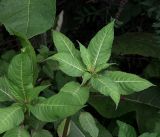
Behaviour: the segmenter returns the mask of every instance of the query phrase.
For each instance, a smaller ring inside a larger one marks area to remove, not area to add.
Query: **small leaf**
[[[96,123],[93,117],[90,113],[86,112],[82,112],[80,115],[79,120],[82,128],[92,136],[90,137],[98,137],[99,131],[99,130],[96,125]]]
[[[120,95],[118,87],[112,80],[107,77],[103,76],[96,76],[98,77],[93,77],[91,80],[92,87],[94,88],[104,95],[109,96],[110,96],[115,103],[116,105],[117,106],[120,100]]]
[[[109,60],[111,54],[111,50],[114,37],[114,21],[113,21],[99,31],[92,39],[89,44],[89,47],[88,47],[90,54],[91,52],[92,60],[92,65],[93,63],[92,67],[95,68],[99,65],[105,63]]]
[[[82,77],[83,80],[81,85],[84,85],[87,81],[91,79],[92,75],[89,73],[87,72],[86,71]]]
[[[114,64],[111,63],[106,63],[98,65],[95,71],[96,73],[101,71],[107,68],[112,65]]]
[[[59,32],[55,31],[53,31],[53,37],[54,43],[56,47],[58,52],[61,52],[70,54],[73,58],[76,57],[76,50],[74,46],[74,45],[70,39],[63,34]]]
[[[75,77],[82,76],[85,71],[83,66],[80,61],[76,58],[73,58],[70,54],[66,53],[59,53],[55,55],[49,58],[49,59],[53,59],[58,61],[60,65],[61,66],[59,66],[62,71],[68,75],[71,76]]]
[[[83,61],[83,62],[86,66],[88,71],[92,70],[91,69],[92,64],[91,61],[91,54],[90,54],[88,49],[87,49],[80,43],[79,42],[80,47],[81,57]]]
[[[150,87],[154,85],[153,84],[146,80],[136,75],[127,73],[126,72],[116,71],[107,71],[106,74],[106,76],[110,78],[117,84],[118,84],[119,88],[119,92],[120,91],[122,95],[127,95],[132,93],[141,91]]]
[[[21,107],[19,106],[9,106],[11,107],[4,108],[0,108],[0,124],[1,122],[0,127],[0,134],[17,126],[23,121],[24,117],[24,115]]]
[[[136,134],[135,129],[131,126],[127,124],[120,121],[117,121],[118,127],[119,125],[119,130],[118,137],[137,137]]]
[[[32,137],[53,137],[51,133],[47,130],[42,129],[40,130],[35,131],[32,135]]]
[[[28,131],[21,127],[17,127],[17,128],[12,129],[6,132],[3,137],[30,137],[29,133],[28,132]]]
[[[31,107],[31,111],[36,117],[42,121],[51,122],[56,120],[65,118],[72,115],[82,108],[86,102],[88,98],[89,94],[89,92],[87,88],[82,87],[81,88],[79,84],[74,82],[69,82],[71,83],[67,83],[61,90],[60,93],[57,94],[44,101],[37,103],[36,105]]]

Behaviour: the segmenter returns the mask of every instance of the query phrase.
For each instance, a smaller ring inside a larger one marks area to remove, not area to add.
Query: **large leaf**
[[[88,47],[90,52],[92,56],[92,65],[94,69],[97,65],[99,65],[105,63],[109,60],[111,54],[111,50],[114,37],[114,21],[113,21],[99,31],[93,38],[90,42]]]
[[[48,121],[46,122],[53,121],[64,118],[68,116],[72,115],[78,111],[78,110],[82,108],[86,101],[87,101],[89,92],[86,88],[82,88],[77,84],[73,82],[66,84],[58,94],[53,96],[46,100],[36,104],[35,106],[31,107],[31,110],[34,115],[39,119],[43,121]]]
[[[53,137],[51,133],[47,130],[42,130],[44,129],[36,131],[32,134],[32,137]]]
[[[8,30],[11,33],[16,32],[14,31],[19,32],[30,38],[36,35],[44,32],[49,29],[53,26],[55,13],[56,12],[55,9],[56,3],[55,5],[55,0],[38,0],[40,1],[34,0],[1,0],[0,3],[0,22],[5,25],[5,26]]]
[[[113,50],[112,50],[114,54],[119,55],[139,55],[147,57],[159,58],[160,47],[156,46],[156,42],[154,36],[154,34],[146,33],[137,32],[135,33],[127,33],[115,38],[115,41],[113,46]],[[130,39],[131,38],[133,39]]]
[[[99,91],[101,93],[107,96],[110,96],[112,98],[116,105],[117,106],[119,102],[120,98],[120,93],[117,85],[112,80],[105,76],[96,76],[98,77],[93,77],[91,80],[92,87]]]
[[[31,60],[27,54],[23,53],[20,54],[14,57],[12,61],[9,66],[8,73],[8,77],[10,81],[14,84],[14,86],[18,87],[18,89],[16,89],[16,93],[17,91],[18,93],[23,100],[27,100],[27,96],[28,90],[32,88],[33,86],[33,68]]]
[[[88,132],[91,136],[92,137],[98,137],[99,131],[99,130],[96,125],[96,123],[93,117],[90,113],[86,112],[82,112],[80,115],[79,119],[81,126],[84,130],[84,131]]]
[[[0,134],[17,126],[23,121],[24,117],[24,115],[21,107],[17,106],[12,106],[10,107],[4,108],[0,108],[0,124],[1,122],[0,127]]]
[[[53,37],[54,43],[58,52],[65,52],[69,54],[73,57],[74,57],[78,56],[76,54],[76,50],[74,46],[74,45],[70,39],[63,34],[59,32],[55,31],[53,31]]]
[[[28,131],[21,127],[17,127],[17,128],[12,129],[6,132],[3,137],[30,137],[29,133],[28,132]]]
[[[127,95],[132,93],[141,91],[154,85],[150,82],[136,75],[123,72],[119,71],[107,71],[106,74],[106,76],[110,78],[117,84],[118,84],[119,88],[119,92],[123,95]]]
[[[118,137],[136,137],[136,133],[134,128],[131,126],[123,122],[119,121],[117,121],[118,127],[119,125],[119,130]]]
[[[69,53],[59,53],[51,57],[50,58],[50,59],[54,59],[58,61],[60,65],[61,66],[59,66],[61,70],[65,73],[70,76],[76,77],[77,76],[82,76],[85,71],[83,66],[80,61],[76,58],[72,57]]]

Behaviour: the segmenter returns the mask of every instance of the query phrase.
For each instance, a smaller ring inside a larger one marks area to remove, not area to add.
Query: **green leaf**
[[[82,76],[85,71],[83,66],[80,61],[76,58],[73,58],[70,54],[66,53],[59,53],[51,57],[50,58],[50,59],[54,59],[58,61],[60,65],[61,66],[59,66],[62,71],[68,75],[71,76],[75,77]]]
[[[63,88],[61,88],[60,93],[67,93],[74,97],[79,103],[80,105],[84,105],[87,101],[89,97],[89,89],[86,87],[82,87],[79,83],[75,82],[70,82],[66,84],[65,84]]]
[[[0,124],[1,122],[0,127],[0,134],[17,126],[23,121],[24,117],[24,115],[21,107],[19,106],[9,106],[11,107],[4,108],[0,108]]]
[[[58,52],[61,52],[65,53],[63,52],[70,54],[73,58],[77,56],[76,54],[76,50],[74,46],[74,45],[70,39],[63,34],[59,32],[55,31],[53,31],[53,37],[54,43]]]
[[[64,130],[66,122],[66,119],[64,119],[58,126],[57,130],[58,136],[58,137],[62,137],[63,135]],[[67,137],[68,137],[69,132],[70,130],[71,122],[69,122],[69,124],[67,132]]]
[[[80,115],[79,120],[82,128],[92,136],[90,137],[98,137],[99,131],[99,130],[96,125],[96,123],[93,117],[90,113],[86,112],[82,112]]]
[[[26,38],[30,38],[38,34],[44,33],[45,32],[53,26],[55,14],[56,10],[55,11],[56,5],[56,1],[54,0],[41,0],[37,2],[36,0],[25,0],[17,1],[19,0],[14,1],[6,0],[1,0],[0,3],[0,22],[5,25],[5,26],[7,29],[11,34],[15,32],[13,31],[19,32],[26,36],[28,37]]]
[[[92,75],[89,73],[87,72],[86,71],[82,77],[83,80],[81,85],[87,84],[86,83],[87,81],[91,79]]]
[[[6,77],[1,77],[0,80],[0,102],[14,100],[14,97],[12,95],[12,90]]]
[[[93,38],[90,42],[88,47],[90,54],[91,52],[93,68],[96,68],[98,64],[99,65],[105,63],[109,60],[111,54],[111,50],[114,37],[114,21],[113,21],[99,31]]]
[[[25,50],[25,51],[31,59],[33,66],[33,67],[34,72],[33,70],[34,74],[33,72],[34,76],[33,74],[34,80],[34,82],[35,84],[38,76],[38,72],[37,59],[35,51],[29,40],[24,36],[22,36],[24,35],[17,32],[15,32],[13,33],[17,36],[20,41],[21,45]]]
[[[99,76],[95,77],[94,79],[94,76],[91,80],[91,83],[93,88],[97,90],[104,95],[109,96],[111,97],[114,102],[115,102],[116,106],[118,105],[120,99],[120,95],[118,87],[112,80],[107,77],[103,76]]]
[[[38,97],[38,96],[40,93],[41,92],[50,86],[51,85],[42,85],[44,86],[40,86],[34,87],[32,90],[31,88],[28,94],[28,96],[29,100],[33,100]]]
[[[114,64],[111,63],[106,63],[98,65],[95,71],[96,73],[101,71],[107,68],[112,65]]]
[[[160,137],[160,135],[159,135],[156,133],[144,133],[138,137]]]
[[[87,49],[80,43],[79,42],[80,47],[81,57],[83,61],[83,62],[86,66],[88,71],[91,71],[92,64],[91,61],[91,54],[90,54],[88,49]]]
[[[119,121],[117,121],[118,127],[119,125],[119,130],[118,137],[137,137],[136,134],[135,129],[131,126],[123,122]]]
[[[14,86],[18,87],[18,89],[16,89],[16,91],[23,100],[26,101],[27,99],[27,94],[29,89],[33,88],[33,69],[31,60],[27,54],[23,53],[22,53],[18,55],[13,58],[12,61],[9,66],[8,73],[8,77],[10,81],[14,84]]]
[[[47,130],[42,129],[42,130],[35,131],[32,135],[32,137],[53,137],[51,133]]]
[[[30,136],[27,130],[21,127],[17,127],[17,128],[12,129],[6,132],[3,137],[30,137]]]
[[[89,94],[89,92],[87,88],[80,87],[79,83],[71,82],[65,85],[58,94],[53,96],[46,100],[36,104],[36,105],[31,107],[31,112],[39,119],[43,121],[50,122],[60,119],[65,118],[71,115],[72,115],[82,108],[83,106],[86,102],[88,98]]]
[[[120,93],[123,95],[125,95],[132,94],[132,93],[141,91],[150,87],[154,85],[150,82],[136,75],[124,72],[118,71],[107,71],[106,74],[106,76],[110,78],[117,84],[118,84]]]

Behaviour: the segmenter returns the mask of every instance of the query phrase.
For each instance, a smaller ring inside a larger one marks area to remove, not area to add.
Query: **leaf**
[[[89,47],[88,47],[90,54],[91,52],[92,60],[92,65],[93,63],[92,67],[95,68],[96,68],[98,64],[99,65],[105,63],[109,60],[111,54],[111,50],[114,37],[114,21],[113,21],[99,31],[92,39],[89,44]]]
[[[120,99],[120,95],[118,87],[112,80],[107,77],[103,76],[99,76],[97,77],[94,78],[94,76],[91,80],[91,84],[93,88],[97,90],[102,94],[108,96],[110,96],[115,103],[117,107],[118,104]]]
[[[117,121],[118,127],[119,125],[119,130],[118,137],[137,137],[136,134],[135,129],[131,126],[127,124],[120,121]]]
[[[61,90],[60,93],[57,94],[44,101],[41,102],[31,107],[31,111],[36,117],[42,121],[51,122],[56,120],[65,118],[72,115],[82,108],[83,106],[86,102],[88,98],[89,91],[85,88],[78,86],[80,85],[74,82],[69,82],[71,83],[67,83]]]
[[[24,35],[17,32],[14,32],[14,33],[18,38],[20,41],[21,45],[25,50],[25,51],[31,59],[33,66],[33,71],[34,69],[33,73],[34,71],[33,75],[34,79],[34,82],[35,84],[38,76],[38,72],[37,59],[35,51],[29,40],[24,36],[22,36]]]
[[[65,84],[63,88],[61,88],[60,93],[66,93],[70,94],[78,101],[80,105],[84,105],[87,101],[89,97],[89,89],[86,87],[82,87],[79,83],[75,82],[70,82],[66,84]]]
[[[160,137],[160,135],[159,135],[156,133],[144,133],[138,137]]]
[[[83,62],[86,66],[88,71],[91,71],[91,65],[92,67],[91,58],[91,54],[90,54],[88,49],[87,49],[80,43],[79,42],[80,47],[81,57],[83,61]]]
[[[87,81],[91,79],[92,75],[89,73],[87,72],[86,71],[82,77],[83,80],[81,85],[87,84],[86,83]]]
[[[86,112],[82,112],[80,115],[79,120],[82,128],[92,136],[90,137],[98,137],[99,131],[99,130],[96,125],[96,123],[94,119],[90,113]]]
[[[108,64],[110,63],[106,63],[98,65],[95,71],[96,73],[101,71],[109,67],[109,66],[114,65],[112,63]]]
[[[19,106],[9,106],[11,107],[4,108],[0,108],[0,124],[1,122],[0,127],[0,134],[17,126],[23,121],[24,117],[24,115],[21,107]]]
[[[3,137],[30,137],[29,133],[28,132],[28,131],[21,127],[17,127],[17,128],[12,129],[6,132]]]
[[[32,137],[53,137],[51,133],[47,130],[41,129],[42,130],[35,131],[32,135]]]
[[[12,100],[13,102],[14,98],[12,95],[12,89],[10,87],[8,80],[4,77],[0,77],[0,102],[7,101],[11,101]]]
[[[38,96],[40,93],[41,92],[50,86],[51,85],[42,85],[44,86],[39,86],[35,87],[29,91],[29,92],[28,96],[29,100],[33,100],[38,97]]]
[[[70,39],[63,34],[59,32],[55,31],[53,31],[53,37],[54,43],[58,52],[61,52],[70,54],[73,58],[77,56],[76,54],[76,50],[74,46],[74,45]]]
[[[123,95],[125,95],[132,94],[132,93],[141,91],[150,87],[154,85],[150,82],[136,75],[127,73],[126,72],[116,71],[107,71],[106,74],[106,76],[110,78],[117,84],[118,84],[120,93]]]
[[[45,32],[53,26],[55,16],[56,8],[56,1],[54,0],[41,0],[37,2],[36,0],[23,0],[19,1],[9,0],[1,0],[0,3],[0,22],[5,25],[5,26],[7,29],[11,34],[15,32],[13,31],[19,32],[26,36],[28,38],[30,38],[34,36]]]
[[[16,89],[16,91],[19,95],[24,101],[27,100],[27,93],[29,89],[33,88],[33,70],[32,63],[28,55],[24,53],[22,53],[14,57],[12,61],[9,66],[8,73],[8,77],[10,81],[14,84],[14,86],[18,87],[18,89]]]
[[[64,119],[59,125],[57,129],[58,137],[63,137],[64,128],[65,128],[66,119]],[[70,129],[71,122],[69,122],[69,124],[67,132],[67,136],[68,136]]]
[[[59,62],[60,66],[59,66],[62,71],[68,75],[71,76],[75,77],[82,76],[85,71],[83,66],[80,61],[76,58],[73,58],[70,54],[66,53],[59,53],[49,58],[52,59],[57,60]]]

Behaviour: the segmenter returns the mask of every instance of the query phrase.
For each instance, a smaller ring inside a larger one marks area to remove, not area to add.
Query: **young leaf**
[[[4,108],[0,108],[0,124],[1,122],[0,127],[0,134],[17,126],[23,121],[24,117],[24,115],[21,107],[19,106],[9,106],[11,107]]]
[[[30,90],[33,86],[33,70],[32,63],[28,55],[24,53],[22,53],[14,57],[12,61],[9,66],[8,73],[8,77],[11,82],[17,87],[18,87],[17,93],[18,92],[20,93],[18,94],[22,96],[20,97],[24,99],[22,100],[27,100],[27,93],[29,88]]]
[[[90,70],[92,65],[91,60],[91,54],[90,54],[88,49],[87,49],[80,43],[79,42],[80,47],[81,57],[83,61],[86,66],[88,71],[92,71]]]
[[[53,137],[51,133],[47,130],[41,129],[42,130],[35,131],[32,135],[32,137]]]
[[[90,42],[89,45],[88,49],[92,56],[92,60],[93,68],[95,68],[99,65],[105,63],[109,60],[111,54],[111,50],[114,37],[114,21],[113,21],[99,31],[93,38]]]
[[[118,137],[137,137],[136,134],[136,133],[133,127],[127,124],[120,121],[117,121],[118,127],[119,125],[119,130]]]
[[[83,106],[86,102],[88,98],[89,91],[86,88],[80,87],[79,83],[71,82],[65,85],[58,94],[53,96],[46,100],[36,104],[36,105],[31,107],[31,112],[39,119],[43,121],[49,122],[64,118],[68,117],[68,116],[72,115],[82,108]]]
[[[141,91],[150,87],[154,85],[153,84],[146,80],[136,75],[127,73],[126,72],[116,71],[107,71],[106,74],[106,76],[110,78],[117,84],[118,84],[119,88],[119,90],[123,96],[124,95],[132,94],[132,93]]]
[[[30,136],[27,130],[23,128],[19,127],[12,129],[6,132],[3,137],[30,137]]]
[[[56,0],[39,0],[38,2],[34,0],[23,0],[19,1],[19,0],[14,1],[6,0],[1,0],[0,3],[0,22],[5,25],[5,26],[11,34],[15,32],[12,31],[16,31],[21,33],[27,37],[28,38],[30,38],[38,34],[44,33],[45,32],[53,26],[55,15],[56,9],[55,11],[56,5]]]
[[[106,63],[98,65],[95,71],[96,73],[101,71],[107,68],[112,65],[114,64],[111,63]]]
[[[60,65],[61,66],[59,66],[62,71],[68,75],[71,76],[75,77],[82,76],[85,71],[84,67],[83,66],[80,61],[76,58],[73,58],[70,54],[66,53],[59,53],[55,55],[49,58],[49,59],[53,59],[58,61]]]
[[[96,125],[96,123],[93,117],[90,113],[86,112],[82,112],[80,115],[79,120],[82,128],[92,136],[90,137],[98,137],[99,131],[99,130]]]
[[[76,50],[74,46],[74,45],[70,39],[63,34],[59,32],[55,31],[53,31],[53,37],[54,43],[56,47],[58,52],[62,52],[65,53],[63,52],[70,54],[73,58],[76,57]]]
[[[86,71],[82,77],[83,80],[81,85],[84,85],[87,81],[91,79],[92,75],[89,73],[87,72]]]
[[[92,87],[99,91],[101,93],[107,96],[110,96],[115,103],[117,107],[118,104],[120,99],[120,95],[118,87],[112,80],[104,76],[96,76],[98,77],[94,77],[91,79],[91,83]]]

